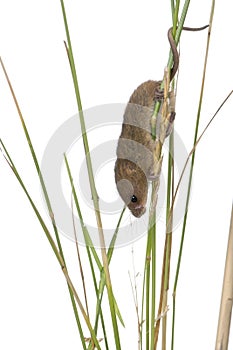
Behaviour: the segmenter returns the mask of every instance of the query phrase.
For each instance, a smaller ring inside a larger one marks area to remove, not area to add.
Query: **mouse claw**
[[[162,90],[160,87],[162,83],[162,81],[158,81],[158,83],[155,90],[154,95],[155,100],[159,101],[163,101],[164,97],[164,91],[163,87]]]
[[[155,93],[155,100],[159,101],[163,101],[164,97],[164,89],[160,90],[156,90]]]

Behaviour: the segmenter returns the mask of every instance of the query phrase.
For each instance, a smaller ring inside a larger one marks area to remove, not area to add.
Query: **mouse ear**
[[[129,180],[125,179],[120,179],[122,180],[117,181],[116,185],[119,193],[121,197],[127,206],[130,203],[134,193],[134,188],[132,184]]]

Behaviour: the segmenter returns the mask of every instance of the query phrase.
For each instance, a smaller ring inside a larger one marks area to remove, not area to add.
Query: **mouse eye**
[[[131,202],[136,203],[137,202],[137,198],[134,194],[131,198]]]

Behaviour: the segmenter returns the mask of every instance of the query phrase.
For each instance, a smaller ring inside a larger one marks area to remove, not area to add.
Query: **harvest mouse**
[[[150,80],[143,83],[133,92],[125,109],[121,133],[118,141],[117,150],[117,159],[115,165],[115,180],[118,191],[121,197],[134,216],[139,218],[146,212],[146,206],[148,190],[148,180],[155,180],[154,167],[155,163],[154,156],[154,151],[156,142],[151,135],[151,119],[156,102],[164,97],[160,89],[161,81],[156,81]],[[170,73],[170,82],[175,75],[179,65],[179,53],[178,55],[176,44],[172,35],[172,27],[168,32],[168,37],[171,47],[174,63]],[[170,124],[173,124],[175,113],[170,105]],[[206,27],[202,27],[194,30],[200,30]],[[193,30],[190,27],[186,30]],[[169,129],[166,133],[169,134]]]
[[[151,132],[151,119],[156,101],[156,95],[159,91],[161,82],[149,80],[138,87],[131,96],[125,110],[121,134],[118,141],[117,152],[117,159],[115,165],[115,179],[118,191],[123,200],[134,216],[139,217],[145,212],[147,199],[148,185],[148,180],[153,180],[154,176],[153,172],[154,164],[153,152],[155,148],[156,141],[152,139]]]

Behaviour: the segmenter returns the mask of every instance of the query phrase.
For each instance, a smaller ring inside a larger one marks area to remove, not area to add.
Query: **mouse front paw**
[[[162,81],[158,81],[155,88],[154,93],[154,99],[157,101],[163,101],[164,97],[164,90],[165,89],[161,88]]]
[[[160,102],[164,100],[164,89],[157,89],[155,92],[155,99],[156,101],[160,101]]]

